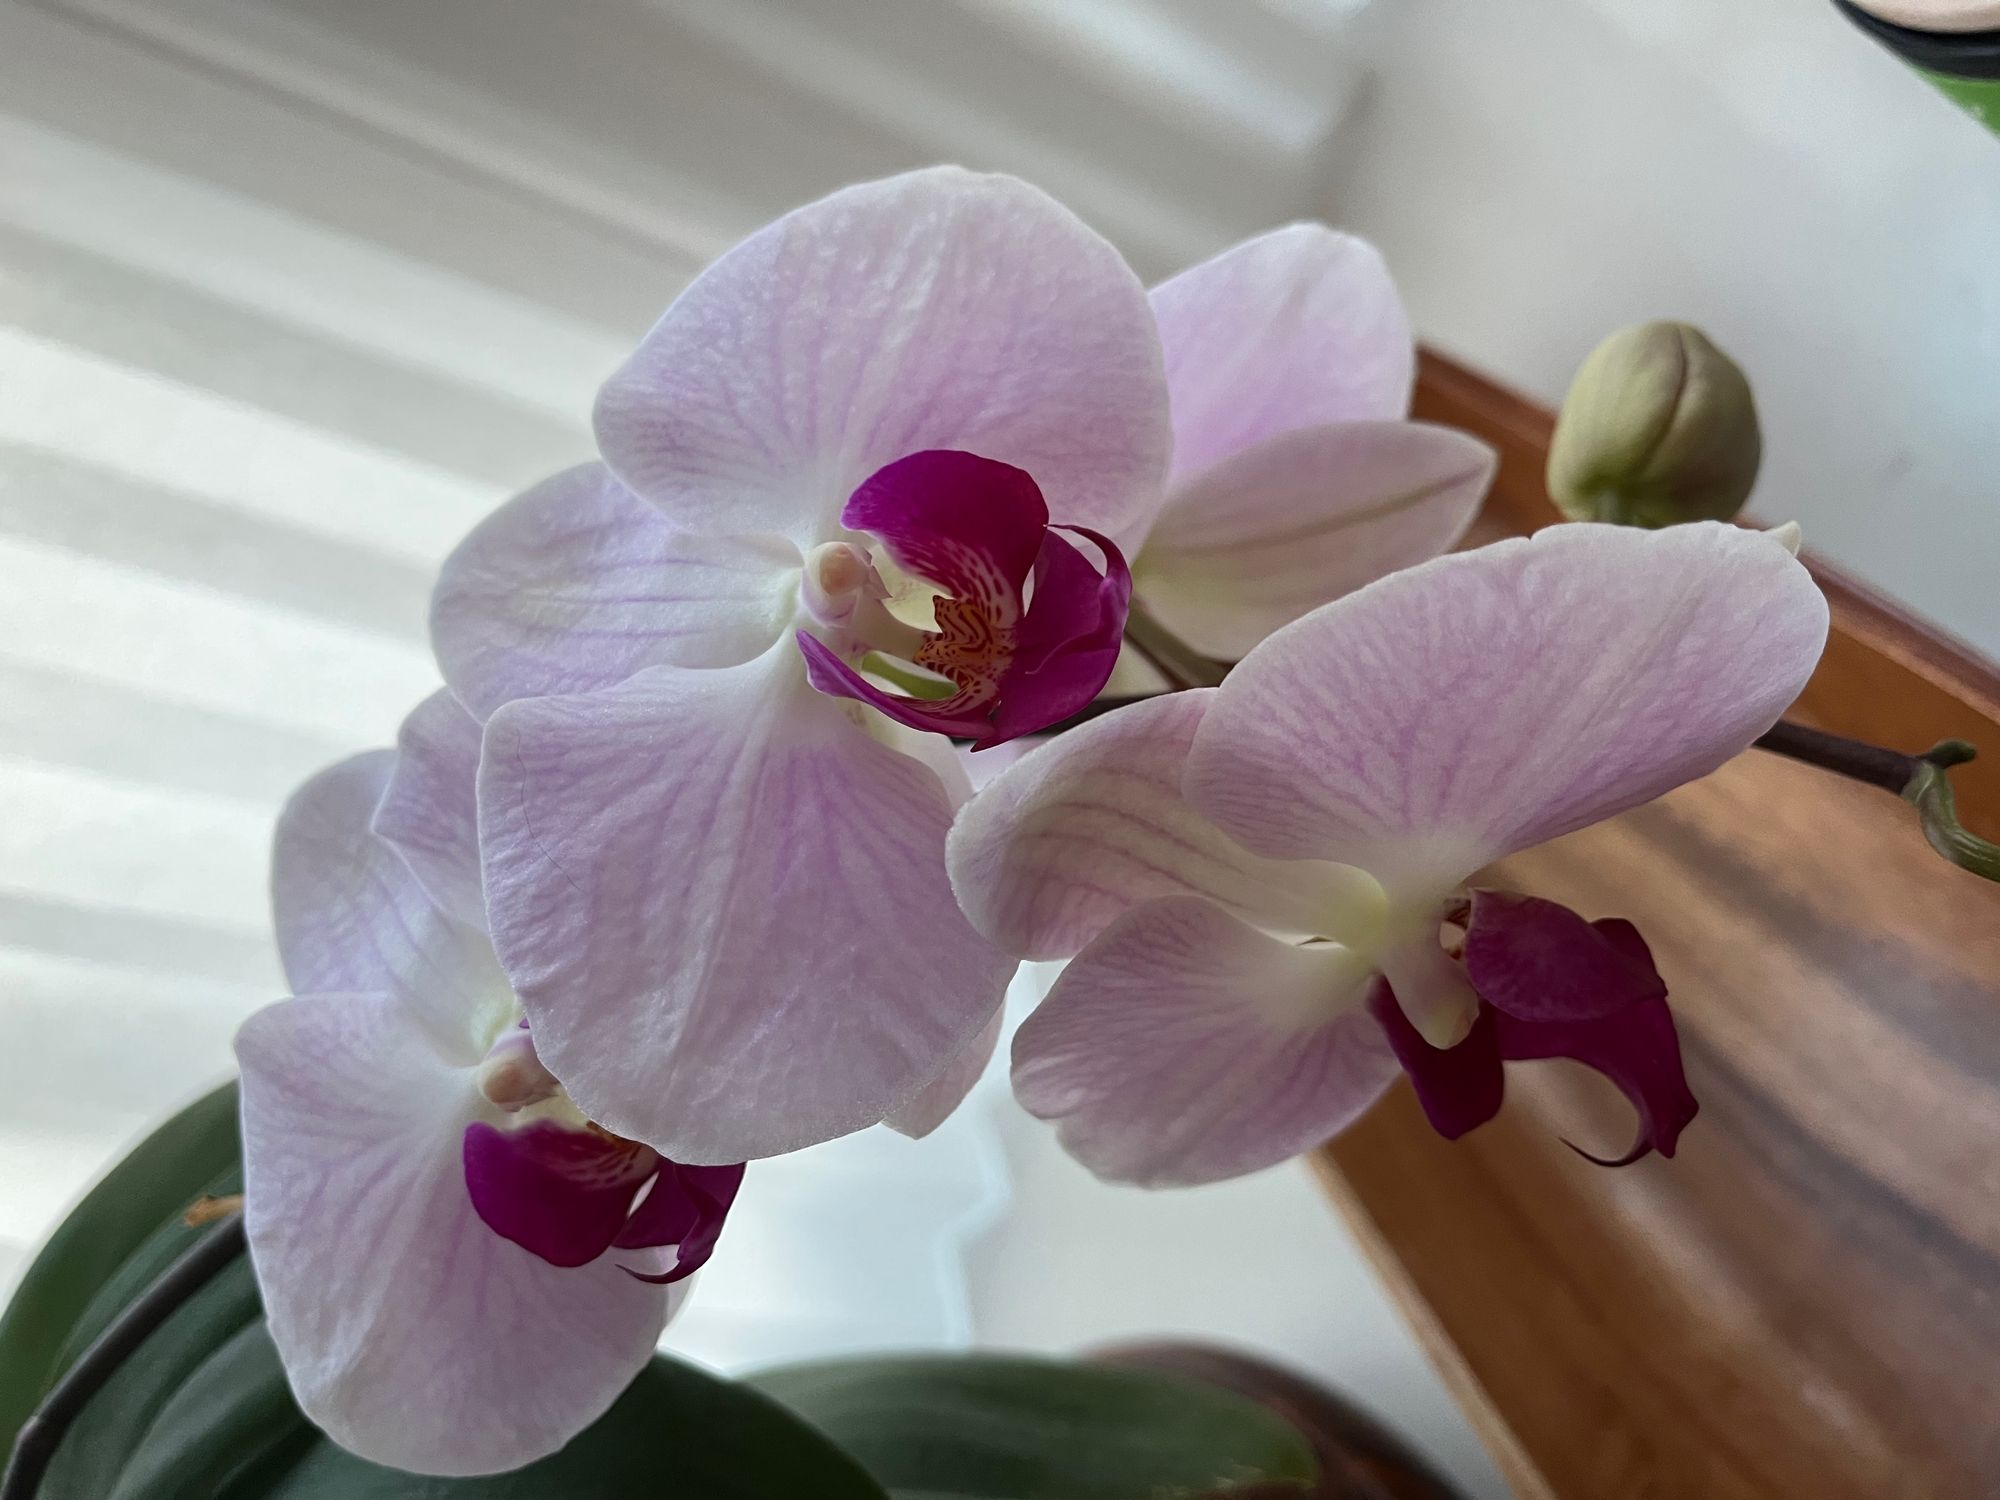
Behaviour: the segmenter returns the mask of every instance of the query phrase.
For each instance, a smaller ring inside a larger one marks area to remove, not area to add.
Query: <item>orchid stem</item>
[[[1976,758],[1976,748],[1964,740],[1946,739],[1920,755],[1910,755],[1783,720],[1756,742],[1756,746],[1896,793],[1917,808],[1923,833],[1934,850],[1957,866],[1989,880],[2000,881],[2000,846],[1971,833],[1960,823],[1948,769]]]
[[[1756,748],[1834,772],[1841,775],[1901,795],[1919,773],[1923,763],[1920,758],[1789,721],[1782,720],[1754,743]]]
[[[1220,685],[1229,666],[1205,656],[1159,623],[1136,596],[1131,602],[1125,629],[1125,640],[1161,674],[1175,691]]]
[[[241,1213],[228,1217],[184,1252],[88,1346],[19,1429],[0,1486],[0,1500],[30,1500],[35,1494],[67,1430],[127,1358],[178,1309],[247,1248]]]

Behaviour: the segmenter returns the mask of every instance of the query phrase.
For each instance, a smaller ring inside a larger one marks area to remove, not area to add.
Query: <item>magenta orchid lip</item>
[[[1120,653],[1131,592],[1131,572],[1114,542],[1089,528],[1074,529],[1102,560],[1094,565],[1051,521],[1040,490],[1026,471],[969,453],[943,450],[912,454],[887,465],[864,481],[841,511],[842,526],[874,537],[903,572],[942,590],[933,601],[934,629],[913,629],[881,607],[887,591],[873,565],[849,543],[826,543],[806,574],[823,606],[814,631],[801,629],[796,637],[815,688],[869,704],[908,728],[967,739],[977,751],[1041,730],[1084,707],[1106,685]],[[878,687],[861,670],[868,656],[882,650],[949,683],[950,693],[923,699]]]

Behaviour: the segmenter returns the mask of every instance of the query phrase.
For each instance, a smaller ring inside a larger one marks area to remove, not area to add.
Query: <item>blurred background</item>
[[[1696,321],[1749,369],[1766,416],[1767,464],[1755,511],[1803,521],[1810,545],[1988,651],[2000,651],[2000,506],[2000,145],[1817,0],[615,0],[0,0],[0,1238],[0,1289],[71,1198],[147,1121],[224,1073],[236,1021],[282,989],[265,926],[264,861],[273,811],[296,780],[357,747],[381,742],[434,679],[422,632],[429,571],[470,523],[525,481],[584,456],[594,387],[689,276],[748,229],[842,183],[944,159],[1022,173],[1072,204],[1153,279],[1275,222],[1319,217],[1381,244],[1427,340],[1548,401],[1604,331],[1649,316]],[[969,1341],[1055,1350],[1127,1333],[1204,1333],[1261,1347],[1343,1386],[1417,1438],[1475,1496],[1505,1491],[1303,1166],[1196,1193],[1148,1195],[1094,1185],[991,1080],[951,1127],[920,1147],[873,1133],[759,1170],[676,1346],[725,1366],[829,1349]]]

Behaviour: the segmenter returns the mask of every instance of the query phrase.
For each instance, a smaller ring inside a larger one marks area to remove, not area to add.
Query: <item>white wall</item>
[[[1558,399],[1578,360],[1606,330],[1650,317],[1681,317],[1702,325],[1750,371],[1767,426],[1766,471],[1752,507],[1766,520],[1801,519],[1810,545],[1987,650],[2000,651],[2000,143],[1819,0],[1395,0],[1383,6],[1379,76],[1349,155],[1350,175],[1329,194],[1332,216],[1380,241],[1428,336],[1549,401]]]

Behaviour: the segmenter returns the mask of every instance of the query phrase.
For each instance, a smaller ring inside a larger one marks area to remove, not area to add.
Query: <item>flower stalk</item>
[[[1213,660],[1195,649],[1161,624],[1136,596],[1131,600],[1125,627],[1125,641],[1167,680],[1173,690],[1218,686],[1229,668],[1227,664]]]

